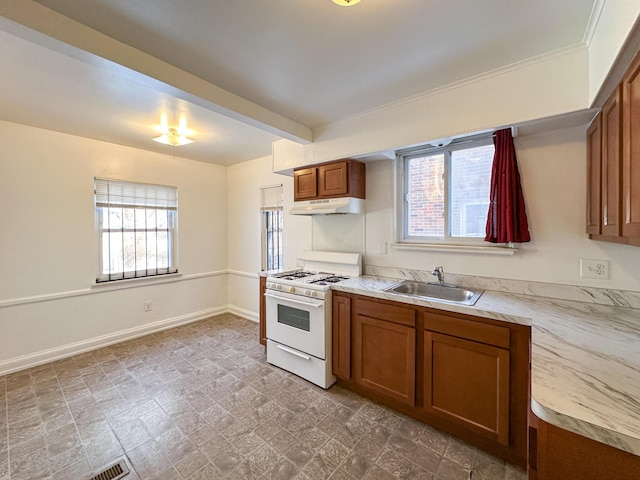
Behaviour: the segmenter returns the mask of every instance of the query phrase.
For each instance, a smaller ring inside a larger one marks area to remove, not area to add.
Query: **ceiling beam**
[[[94,65],[110,62],[122,67],[117,70],[119,74],[126,75],[138,82],[143,81],[150,87],[262,130],[302,144],[307,144],[313,142],[313,133],[310,128],[258,105],[187,72],[116,40],[30,0],[0,0],[0,15],[12,22],[2,21],[0,27],[16,35],[45,47]]]

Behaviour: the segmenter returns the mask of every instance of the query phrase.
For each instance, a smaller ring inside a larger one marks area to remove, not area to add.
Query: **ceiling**
[[[329,0],[300,1],[284,0],[191,0],[188,4],[167,0],[37,0],[46,7],[282,117],[311,130],[469,78],[545,54],[586,44],[602,0],[539,0],[532,2],[445,0],[364,0],[350,8],[339,7]],[[178,148],[181,157],[227,165],[271,154],[271,142],[281,137],[274,130],[199,100],[175,93],[161,78],[137,73],[135,68],[60,47],[60,43],[5,19],[0,24],[0,118],[129,146],[167,153],[173,149],[150,141],[162,113],[167,113],[171,124],[184,114],[197,142]]]

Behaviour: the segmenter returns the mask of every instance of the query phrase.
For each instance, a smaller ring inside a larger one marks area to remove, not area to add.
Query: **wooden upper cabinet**
[[[587,233],[594,239],[640,246],[640,52],[629,67],[620,83],[603,106],[602,110],[587,131],[588,170],[587,217]],[[600,170],[598,171],[598,157]]]
[[[424,328],[424,409],[426,413],[458,425],[505,446],[509,445],[510,393],[510,354],[509,350],[510,332],[508,328],[465,320],[443,315],[427,313],[425,317]]]
[[[601,120],[602,116],[599,112],[589,127],[587,133],[587,233],[591,235],[598,235],[602,233],[601,200],[601,154],[602,136]]]
[[[294,171],[294,200],[305,200],[312,199],[317,197],[317,168],[313,167],[309,168],[299,169]]]
[[[635,245],[640,245],[640,53],[634,60],[622,80],[623,124],[622,143],[623,147],[622,176],[622,236]]]
[[[348,197],[365,198],[365,165],[361,162],[347,159],[294,170],[294,200],[306,200],[320,198],[327,198]]]
[[[319,197],[348,195],[348,163],[345,161],[323,165],[318,167],[319,191]]]
[[[621,135],[622,123],[621,90],[618,86],[604,105],[602,111],[602,147],[601,180],[602,226],[602,235],[618,237],[621,233],[620,210],[621,186],[621,162],[622,152]]]

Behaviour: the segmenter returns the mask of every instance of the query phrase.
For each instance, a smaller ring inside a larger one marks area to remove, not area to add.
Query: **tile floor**
[[[266,363],[264,348],[258,344],[258,325],[230,314],[212,318],[9,375],[0,377],[0,480],[45,479],[86,479],[121,458],[132,470],[125,480],[144,479],[373,479],[399,478],[441,480],[467,480],[473,470],[473,480],[526,479],[526,473],[410,418],[335,386],[326,391]]]

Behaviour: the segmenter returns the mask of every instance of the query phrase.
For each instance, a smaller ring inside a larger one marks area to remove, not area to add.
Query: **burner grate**
[[[306,277],[315,275],[315,273],[314,272],[306,271],[295,271],[293,272],[287,272],[275,275],[274,278],[277,278],[285,280],[293,280],[300,279]]]
[[[333,275],[327,277],[316,280],[309,282],[310,284],[325,285],[330,284],[337,283],[343,280],[347,280],[349,277],[345,276]]]

